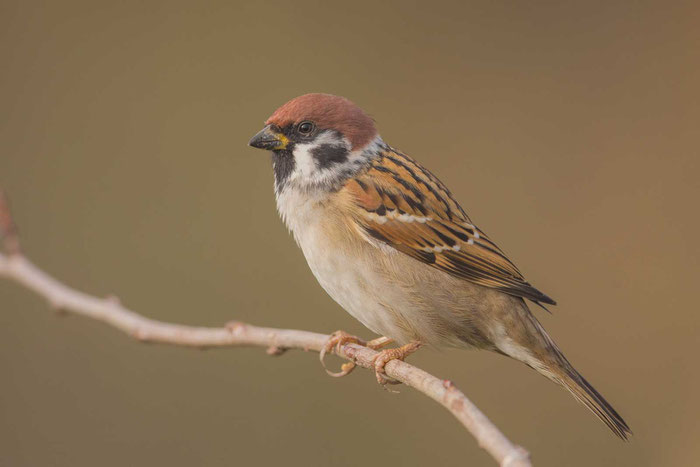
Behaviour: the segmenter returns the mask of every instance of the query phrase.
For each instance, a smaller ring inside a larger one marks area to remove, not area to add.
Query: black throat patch
[[[290,149],[272,152],[272,161],[275,180],[275,188],[277,192],[281,191],[290,176],[294,170],[295,166],[295,162],[293,154]]]

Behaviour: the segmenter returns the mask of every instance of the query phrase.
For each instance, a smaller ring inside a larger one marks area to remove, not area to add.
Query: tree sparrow
[[[632,431],[610,404],[576,371],[530,311],[524,299],[541,306],[556,302],[526,281],[518,269],[483,231],[476,227],[443,183],[415,160],[386,144],[377,132],[373,119],[346,98],[325,94],[305,94],[286,103],[273,113],[263,129],[250,140],[250,146],[271,151],[277,209],[303,252],[313,274],[327,293],[340,305],[372,331],[385,337],[369,342],[374,349],[394,340],[403,347],[379,351],[375,366],[379,382],[387,382],[382,372],[386,361],[403,357],[423,345],[486,349],[517,359],[568,390],[621,438],[626,439]],[[359,339],[338,331],[329,342],[326,351],[347,341],[365,343]]]

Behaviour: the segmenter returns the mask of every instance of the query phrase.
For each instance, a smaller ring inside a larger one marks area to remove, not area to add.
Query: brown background
[[[10,191],[26,251],[36,262],[71,285],[99,295],[116,294],[129,306],[153,318],[214,327],[234,318],[258,324],[329,332],[339,328],[370,336],[320,289],[275,213],[269,157],[245,145],[276,106],[301,93],[320,90],[350,97],[374,116],[386,141],[423,161],[450,186],[467,211],[513,258],[531,281],[560,302],[551,316],[536,311],[572,361],[627,418],[636,435],[628,445],[620,442],[563,391],[520,364],[486,353],[422,351],[410,360],[441,376],[452,378],[513,439],[531,450],[537,465],[676,466],[695,464],[698,457],[698,280],[699,8],[695,2],[579,2],[579,6],[557,2],[345,3],[285,1],[275,4],[112,2],[1,2],[0,10],[0,184]],[[57,319],[40,299],[12,284],[0,281],[0,466],[242,465],[492,465],[490,459],[444,410],[408,388],[396,396],[380,390],[367,370],[339,380],[326,377],[314,356],[296,352],[272,359],[259,349],[199,351],[139,344],[103,325],[79,318]]]

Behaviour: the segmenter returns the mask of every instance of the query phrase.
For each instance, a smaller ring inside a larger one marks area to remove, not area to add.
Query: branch
[[[71,288],[44,272],[21,253],[16,229],[9,210],[6,196],[0,190],[0,235],[5,252],[0,254],[0,276],[16,282],[46,299],[53,308],[101,321],[116,328],[140,341],[201,348],[254,346],[267,348],[269,354],[277,355],[291,348],[319,352],[330,336],[301,330],[267,328],[238,323],[220,328],[213,328],[186,326],[150,319],[126,308],[115,298],[98,298]],[[490,453],[501,466],[518,467],[531,466],[528,453],[525,449],[510,442],[486,416],[449,380],[442,380],[414,366],[399,360],[392,360],[386,364],[385,371],[388,376],[423,393],[449,410],[476,439],[480,446]],[[363,368],[374,369],[373,360],[377,352],[364,346],[348,343],[333,352]]]

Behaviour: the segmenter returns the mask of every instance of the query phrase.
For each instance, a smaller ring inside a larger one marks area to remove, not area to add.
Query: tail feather
[[[628,425],[619,414],[604,398],[569,362],[535,317],[525,308],[523,329],[529,329],[525,336],[514,336],[528,352],[523,355],[534,357],[523,359],[521,353],[512,351],[512,349],[504,349],[504,353],[522,361],[548,378],[566,389],[581,403],[594,413],[612,432],[623,440],[627,440],[632,433]],[[536,335],[540,339],[531,339]]]
[[[623,440],[627,440],[632,433],[628,425],[618,413],[591,384],[587,382],[567,361],[567,364],[563,371],[555,377],[557,382],[565,388],[581,403],[594,413],[612,432]]]

